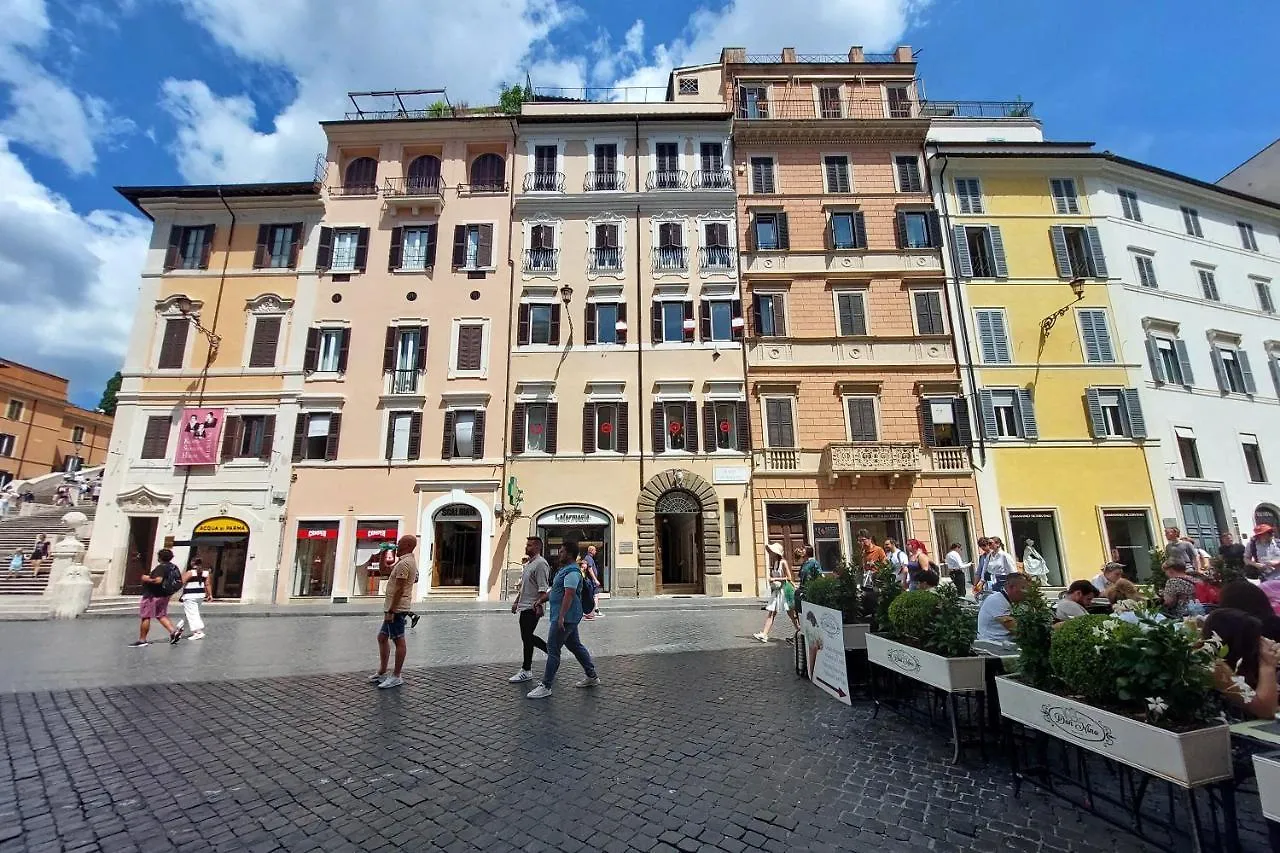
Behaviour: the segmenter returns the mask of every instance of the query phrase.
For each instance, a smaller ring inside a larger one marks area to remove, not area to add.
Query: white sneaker
[[[521,670],[507,680],[510,683],[521,683],[533,680],[533,676],[530,670]]]
[[[385,673],[372,674],[367,678],[367,682],[373,684],[380,684],[389,676]]]
[[[600,677],[587,677],[573,684],[575,688],[593,688],[601,685]]]
[[[403,679],[394,675],[389,675],[378,685],[379,689],[388,689],[402,686],[404,683]]]
[[[527,699],[541,699],[546,698],[552,695],[552,691],[540,682],[534,689],[527,694]]]
[[[763,634],[763,632],[758,632],[752,635],[752,637],[757,640],[767,643],[768,639],[767,635]]]
[[[205,633],[202,631],[198,631],[190,635],[188,639],[195,640],[201,640],[205,638]]]

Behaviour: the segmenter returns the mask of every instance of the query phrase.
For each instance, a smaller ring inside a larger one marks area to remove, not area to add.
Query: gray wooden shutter
[[[282,321],[281,316],[257,317],[250,348],[249,367],[254,368],[269,368],[275,366]]]
[[[956,224],[953,228],[953,241],[956,251],[960,275],[967,278],[973,277],[973,268],[972,259],[967,241],[967,235],[965,226]]]
[[[452,268],[459,269],[466,267],[466,244],[467,226],[460,224],[455,226],[452,260]]]
[[[454,442],[454,436],[456,421],[456,412],[452,410],[447,410],[444,415],[442,441],[441,454],[441,459],[448,460],[453,458]]]
[[[333,461],[337,459],[338,455],[341,427],[342,415],[338,412],[334,412],[329,417],[329,429],[326,442],[325,455],[325,461]]]
[[[326,227],[320,228],[317,249],[317,255],[315,264],[317,270],[325,270],[329,269],[331,265],[333,241],[333,229]]]
[[[1086,235],[1093,266],[1093,273],[1096,278],[1108,278],[1108,270],[1098,228],[1094,226],[1086,226],[1084,230]]]
[[[685,405],[684,432],[686,444],[685,449],[690,452],[698,452],[697,405],[694,401],[687,401]]]
[[[615,446],[618,452],[625,455],[629,449],[629,403],[625,402],[617,403],[617,418],[615,434]]]
[[[781,294],[774,294],[771,300],[774,329],[774,334],[779,337],[786,336],[786,324],[785,297]]]
[[[653,452],[658,455],[666,451],[665,429],[665,418],[662,403],[655,402],[651,409],[651,436]]]
[[[1090,362],[1110,363],[1115,361],[1115,355],[1109,333],[1105,310],[1099,309],[1087,309],[1080,312],[1082,335],[1085,347],[1086,360]]]
[[[1017,411],[1022,428],[1022,437],[1028,440],[1037,440],[1039,436],[1033,401],[1029,391],[1020,387],[1016,392]]]
[[[1183,383],[1187,387],[1191,387],[1194,383],[1194,378],[1187,348],[1185,343],[1180,337],[1173,340],[1174,349],[1178,359]]]
[[[526,450],[527,404],[523,403],[516,403],[512,408],[512,438],[511,443],[512,453],[517,455],[522,453]]]
[[[847,403],[851,440],[857,442],[873,442],[877,440],[877,428],[875,418],[875,407],[873,399],[859,398],[850,398]]]
[[[1222,357],[1218,347],[1211,344],[1210,352],[1213,369],[1219,390],[1223,392],[1228,392],[1230,387]]]
[[[1106,438],[1106,426],[1101,407],[1100,398],[1100,393],[1098,388],[1091,387],[1086,389],[1085,399],[1087,412],[1090,424],[1090,429],[1092,437],[1097,439]]]
[[[737,432],[736,436],[737,450],[745,452],[751,449],[749,411],[747,401],[736,401],[736,410]]]
[[[486,410],[477,410],[474,412],[473,429],[473,448],[472,459],[477,460],[484,458],[485,448],[485,440]]]
[[[865,249],[868,247],[865,217],[864,211],[857,211],[853,214],[854,248],[859,249]]]
[[[555,346],[560,345],[561,304],[555,303],[551,307],[549,326],[549,344]]]
[[[662,303],[656,300],[651,302],[651,343],[658,344],[663,341],[663,328]]]
[[[477,267],[486,268],[492,266],[493,248],[493,239],[494,229],[492,224],[482,224],[478,226],[479,235],[478,239],[477,262]]]
[[[422,417],[422,412],[416,411],[410,415],[410,424],[407,456],[409,460],[418,460],[421,455]]]
[[[973,444],[973,434],[968,403],[965,398],[959,397],[952,402],[957,438],[960,444],[967,447]]]
[[[1252,395],[1257,393],[1257,388],[1248,355],[1244,350],[1237,350],[1236,353],[1237,360],[1240,367],[1246,393]]]
[[[585,323],[584,342],[587,344],[594,344],[598,343],[597,317],[597,311],[596,304],[592,302],[588,302],[585,307]]]
[[[703,443],[706,452],[710,453],[717,449],[717,423],[715,415],[716,404],[710,400],[703,404],[702,411],[702,421]]]
[[[867,334],[867,327],[864,302],[860,293],[843,293],[837,297],[839,324],[838,332],[842,336],[861,336]]]
[[[264,417],[263,424],[262,442],[259,457],[261,461],[267,462],[271,461],[274,449],[274,445],[276,426],[276,415],[269,415]]]
[[[932,417],[931,402],[927,399],[922,399],[919,404],[918,409],[922,436],[925,446],[931,447],[936,446],[936,432],[934,422]]]
[[[1277,395],[1280,396],[1280,361],[1275,354],[1268,353],[1268,362],[1269,368]]]
[[[587,455],[596,452],[596,404],[589,402],[584,404],[583,408],[582,431],[582,452]]]
[[[302,461],[303,455],[303,447],[307,431],[309,416],[307,413],[299,413],[296,418],[295,423],[295,431],[293,441],[291,458],[293,462],[298,462]]]
[[[1129,436],[1135,439],[1144,439],[1148,437],[1144,414],[1142,408],[1138,389],[1123,389],[1122,394]]]
[[[908,236],[906,222],[906,213],[900,209],[895,213],[895,224],[896,246],[899,250],[907,248]]]
[[[1153,380],[1158,383],[1164,383],[1166,380],[1157,342],[1155,339],[1148,335],[1145,341],[1145,345],[1150,366]]]
[[[776,225],[778,248],[784,250],[790,249],[788,216],[786,212],[780,212],[776,214]]]
[[[397,418],[397,413],[391,412],[388,417],[384,453],[384,460],[391,461],[393,457],[395,429]]]
[[[778,448],[795,448],[795,437],[791,401],[787,399],[770,399],[766,401],[769,445]]]
[[[915,292],[914,299],[917,316],[917,323],[920,335],[939,335],[944,333],[945,327],[942,316],[941,297],[939,293],[934,291]]]
[[[530,306],[528,303],[521,303],[518,308],[518,318],[517,341],[517,345],[529,345],[531,341]]]
[[[1009,363],[1011,359],[1009,344],[1002,311],[998,309],[984,309],[976,311],[979,343],[983,362],[991,364]]]
[[[320,343],[320,330],[317,328],[310,328],[307,332],[303,369],[305,373],[310,373],[315,372],[318,366],[318,362]]]
[[[391,232],[391,240],[388,264],[388,270],[393,271],[397,270],[402,266],[403,248],[403,227],[394,227]]]
[[[157,367],[161,369],[179,369],[183,367],[188,333],[191,322],[185,317],[166,320]]]
[[[556,454],[558,447],[558,403],[553,402],[547,404],[547,412],[545,430],[545,440],[544,444],[546,452],[552,455]]]
[[[1007,260],[1000,226],[988,226],[987,231],[992,252],[995,269],[994,271],[997,278],[1008,278],[1008,271]]]
[[[988,390],[979,390],[979,404],[983,434],[987,440],[999,440],[997,421],[995,416],[992,392]]]
[[[1064,227],[1060,226],[1051,226],[1050,231],[1051,242],[1058,276],[1062,280],[1071,280],[1073,277],[1070,257]]]

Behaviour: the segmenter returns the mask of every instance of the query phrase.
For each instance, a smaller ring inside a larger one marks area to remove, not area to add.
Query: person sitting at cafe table
[[[1093,578],[1091,583],[1096,589],[1098,594],[1106,594],[1109,587],[1124,578],[1124,568],[1123,564],[1116,562],[1110,562],[1105,565],[1100,573]]]
[[[1264,636],[1274,641],[1280,642],[1280,615],[1276,614],[1267,595],[1261,588],[1246,580],[1235,580],[1224,584],[1221,589],[1218,606],[1242,611],[1258,619]]]
[[[1129,579],[1122,577],[1108,586],[1104,594],[1113,607],[1118,601],[1143,601],[1142,591]]]
[[[977,636],[977,640],[995,643],[1012,643],[1015,624],[1012,614],[1012,606],[1025,599],[1030,589],[1030,578],[1023,573],[1015,572],[1008,575],[1003,587],[984,600],[979,611]]]
[[[1247,613],[1236,609],[1219,607],[1207,617],[1203,626],[1203,636],[1207,638],[1219,637],[1228,653],[1214,664],[1214,687],[1234,709],[1250,717],[1267,720],[1274,718],[1278,709],[1277,676],[1278,647],[1275,642],[1263,636],[1261,622]]]
[[[1084,580],[1077,580],[1072,583],[1054,607],[1054,621],[1060,624],[1070,619],[1086,615],[1097,593],[1094,583]]]

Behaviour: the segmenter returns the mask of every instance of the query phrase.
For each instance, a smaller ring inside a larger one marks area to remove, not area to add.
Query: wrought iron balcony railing
[[[461,183],[457,185],[457,190],[460,195],[493,194],[504,193],[508,192],[508,185],[503,181],[494,181],[492,182],[468,183]]]
[[[613,271],[620,271],[623,267],[622,249],[615,247],[596,247],[588,250],[587,259],[588,270],[592,272]]]
[[[700,269],[706,271],[726,271],[734,268],[736,253],[734,248],[726,246],[707,246],[699,248]]]
[[[733,176],[729,169],[717,169],[715,170],[697,170],[692,173],[692,189],[734,190]]]
[[[664,190],[685,189],[689,188],[689,173],[683,170],[655,170],[648,173],[646,183],[646,188],[652,190]]]
[[[437,198],[442,196],[444,184],[439,176],[418,178],[399,177],[387,178],[385,182],[384,195],[390,198]]]
[[[565,184],[565,177],[563,173],[557,172],[529,172],[524,175],[523,186],[523,192],[563,192]]]
[[[532,248],[525,250],[524,259],[524,272],[555,272],[558,267],[558,249]]]
[[[682,272],[688,270],[688,248],[681,246],[665,246],[652,249],[652,268],[654,272]]]
[[[588,192],[601,191],[620,191],[626,189],[626,174],[621,171],[588,171],[584,180],[584,191]]]
[[[420,376],[418,369],[397,369],[392,372],[390,379],[390,392],[394,394],[412,394],[417,392]]]
[[[360,184],[347,184],[331,186],[329,189],[329,195],[333,197],[346,197],[377,196],[379,192],[378,187],[374,184],[358,183]]]

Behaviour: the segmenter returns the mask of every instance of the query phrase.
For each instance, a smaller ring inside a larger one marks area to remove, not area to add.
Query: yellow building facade
[[[1054,159],[1053,152],[1069,147],[1050,143],[1002,146],[945,143],[930,147],[930,168],[948,242],[949,280],[961,365],[979,425],[975,458],[985,534],[1002,538],[1007,548],[1027,569],[1047,569],[1047,584],[1057,587],[1094,576],[1105,561],[1119,558],[1135,577],[1146,574],[1149,550],[1158,533],[1144,445],[1148,432],[1137,390],[1139,364],[1126,364],[1107,286],[1112,274],[1090,212],[1087,179],[1074,173],[1070,158]]]

